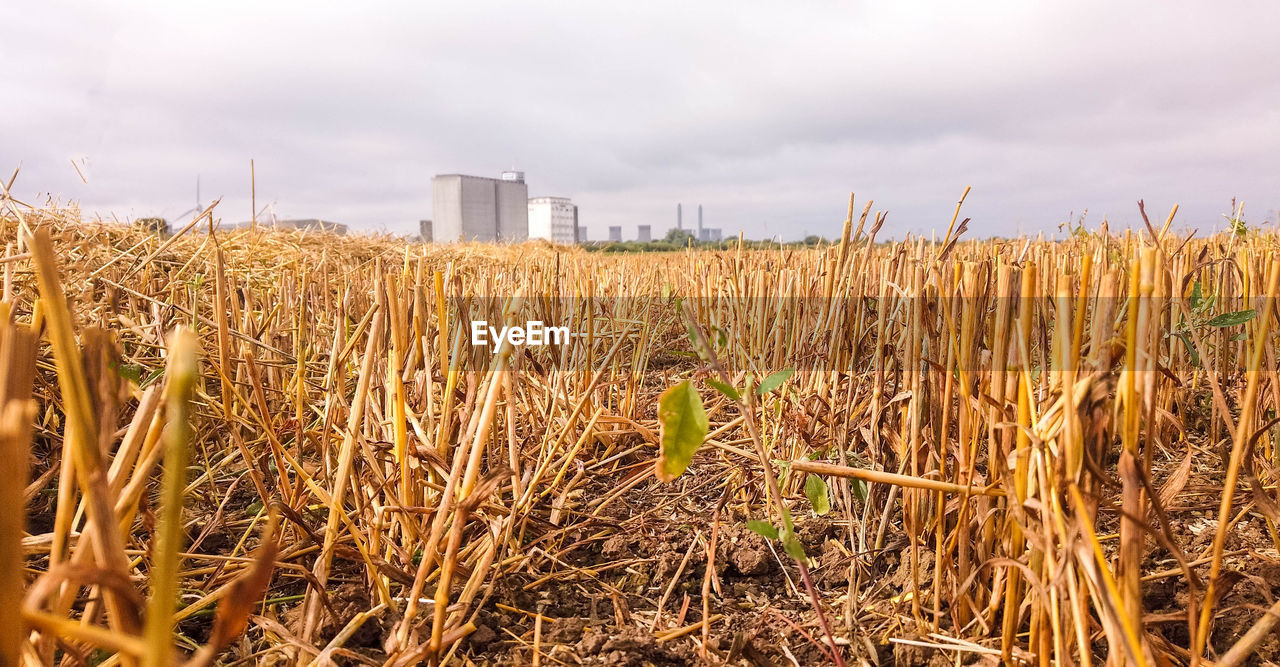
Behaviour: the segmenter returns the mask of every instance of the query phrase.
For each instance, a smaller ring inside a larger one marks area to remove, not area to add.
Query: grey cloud
[[[1144,196],[1155,211],[1181,201],[1184,224],[1209,230],[1238,194],[1256,219],[1277,208],[1275,159],[1280,143],[1280,85],[1273,72],[1280,46],[1270,34],[1280,10],[1270,3],[1124,5],[1077,3],[775,3],[387,3],[368,8],[324,3],[130,3],[115,8],[20,2],[0,7],[0,20],[9,27],[0,50],[9,66],[0,82],[0,118],[0,170],[22,164],[19,195],[54,192],[104,215],[175,215],[193,205],[196,175],[206,200],[221,195],[224,220],[249,216],[248,159],[256,160],[259,205],[275,201],[282,215],[334,218],[365,229],[412,233],[417,219],[430,216],[429,176],[439,172],[493,173],[514,166],[527,170],[532,193],[575,197],[594,239],[610,224],[670,226],[675,202],[705,206],[708,224],[762,235],[838,234],[850,189],[891,211],[889,231],[897,236],[944,226],[964,185],[975,186],[966,207],[975,235],[1049,231],[1073,212],[1118,225],[1136,222],[1135,200]],[[89,184],[82,184],[68,161],[87,156]]]

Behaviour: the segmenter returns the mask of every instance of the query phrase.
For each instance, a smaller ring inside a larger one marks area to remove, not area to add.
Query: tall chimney
[[[700,203],[698,206],[697,231],[697,240],[700,241],[704,240],[703,237],[703,215],[702,206]]]
[[[683,230],[682,223],[682,206],[679,202],[677,205],[677,228]]]

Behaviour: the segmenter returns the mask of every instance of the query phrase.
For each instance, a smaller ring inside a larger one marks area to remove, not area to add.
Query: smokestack
[[[677,228],[683,230],[682,223],[682,206],[679,202],[677,205]]]
[[[698,206],[697,229],[697,240],[702,242],[703,238],[703,215],[702,206],[700,203]]]

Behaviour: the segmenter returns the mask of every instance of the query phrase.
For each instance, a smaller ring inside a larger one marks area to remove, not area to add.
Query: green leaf
[[[128,364],[116,364],[115,369],[118,375],[125,379],[131,380],[140,385],[142,384],[142,368],[140,365]]]
[[[731,386],[713,379],[707,378],[706,382],[726,397],[735,402],[741,399],[738,391]]]
[[[245,511],[248,516],[256,516],[265,509],[262,501],[256,501],[245,508]]]
[[[822,516],[830,512],[830,504],[828,488],[824,480],[819,475],[809,474],[804,485],[805,494],[811,504],[813,511],[817,516]]]
[[[868,496],[868,487],[865,480],[855,478],[852,481],[852,490],[855,497],[860,501],[865,502]]]
[[[1192,365],[1199,368],[1201,364],[1198,353],[1195,348],[1191,340],[1188,332],[1179,332],[1174,334],[1178,338],[1182,341],[1188,353]]]
[[[163,375],[163,368],[157,368],[149,374],[147,378],[140,384],[140,388],[145,388],[151,385]]]
[[[790,472],[791,460],[774,459],[773,463],[778,466],[779,470],[778,481],[781,483],[785,482]]]
[[[664,391],[660,396],[658,414],[661,425],[661,451],[657,463],[657,476],[664,482],[672,481],[686,470],[695,452],[702,444],[708,432],[708,420],[701,399],[690,382],[686,380]]]
[[[789,368],[775,372],[767,377],[762,381],[757,389],[758,395],[763,395],[776,389],[794,374],[794,369]]]
[[[807,556],[803,546],[799,539],[792,535],[783,541],[784,551],[795,560],[802,561],[806,560]]]
[[[1243,341],[1249,339],[1249,335],[1247,331],[1245,331],[1232,336],[1228,341]]]
[[[1245,323],[1251,320],[1255,317],[1256,313],[1255,309],[1249,309],[1230,313],[1226,313],[1213,318],[1207,322],[1207,325],[1220,328],[1225,327],[1234,326]]]
[[[686,322],[686,335],[696,351],[699,347],[699,339],[694,324],[690,322]]]
[[[766,521],[760,520],[747,521],[746,527],[753,532],[769,540],[779,540],[779,532],[773,525]]]
[[[712,325],[710,329],[711,336],[709,336],[710,341],[718,348],[723,348],[727,347],[728,341],[727,335],[725,331],[719,327]]]
[[[1192,292],[1189,301],[1190,306],[1193,311],[1199,311],[1203,303],[1202,289],[1202,285],[1200,281],[1196,281],[1193,286]]]

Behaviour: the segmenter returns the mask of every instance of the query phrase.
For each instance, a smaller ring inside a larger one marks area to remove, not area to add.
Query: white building
[[[536,197],[528,200],[528,238],[533,239],[543,239],[558,243],[572,244],[580,241],[577,206],[573,204],[569,198],[559,197]]]
[[[433,241],[440,242],[478,241],[485,242],[519,242],[528,238],[528,189],[522,172],[504,172],[501,179],[455,174],[436,175],[432,180],[433,202]]]

